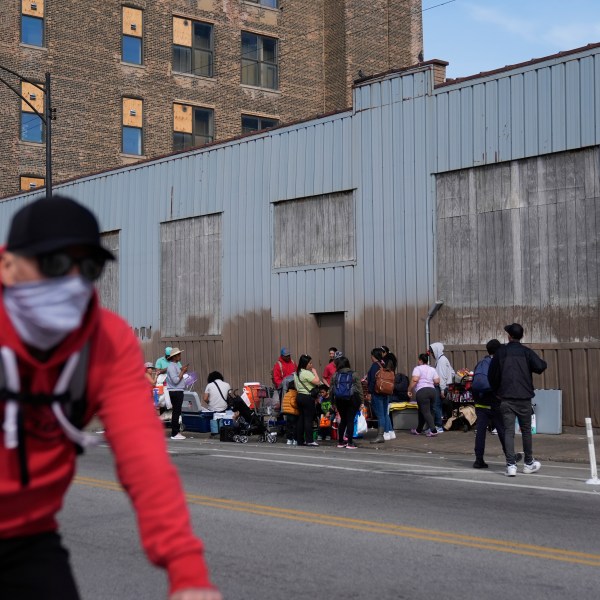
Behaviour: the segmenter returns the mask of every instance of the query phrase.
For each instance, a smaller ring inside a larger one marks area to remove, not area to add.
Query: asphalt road
[[[213,577],[227,599],[424,599],[428,598],[502,600],[515,596],[529,600],[574,598],[596,600],[600,597],[600,486],[585,485],[589,472],[584,465],[546,463],[539,473],[506,479],[502,464],[491,462],[489,471],[474,471],[471,458],[430,454],[405,454],[396,452],[289,447],[283,444],[230,444],[189,439],[180,443],[170,442],[171,453],[184,481],[195,529],[204,540]],[[60,518],[84,600],[146,599],[166,599],[166,577],[147,562],[140,548],[135,522],[127,497],[117,485],[108,448],[97,448],[80,459],[78,474]]]

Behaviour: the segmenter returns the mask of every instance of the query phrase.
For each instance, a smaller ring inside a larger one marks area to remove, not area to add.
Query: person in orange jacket
[[[77,447],[91,444],[91,437],[80,430],[96,413],[104,423],[107,440],[114,452],[118,476],[137,514],[142,544],[151,562],[168,570],[170,600],[221,600],[221,594],[210,581],[201,541],[194,536],[183,490],[177,472],[168,457],[163,429],[148,398],[148,388],[140,346],[129,325],[116,315],[100,307],[93,283],[101,275],[105,262],[115,258],[101,246],[97,220],[87,208],[68,198],[57,196],[30,203],[13,215],[6,248],[0,251],[0,278],[2,285],[0,303],[0,419],[4,425],[0,443],[0,594],[6,598],[57,600],[77,600],[79,596],[67,555],[58,536],[56,517],[74,475]]]

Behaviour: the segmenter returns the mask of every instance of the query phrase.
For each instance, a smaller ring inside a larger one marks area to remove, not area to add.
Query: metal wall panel
[[[600,144],[600,54],[597,47],[563,58],[555,58],[496,74],[436,88],[434,95],[436,100],[438,140],[438,163],[435,171],[440,172],[459,168],[452,160],[458,149],[462,158],[460,168],[511,160],[590,145]],[[457,91],[460,95],[460,101],[450,100]]]
[[[395,349],[402,368],[408,370],[424,343],[423,317],[440,289],[448,291],[444,307],[432,324],[434,336],[448,311],[455,310],[461,328],[454,340],[463,344],[482,342],[474,322],[486,331],[514,315],[513,304],[535,297],[540,311],[549,300],[579,312],[598,292],[598,273],[592,269],[586,280],[580,279],[576,256],[591,266],[598,249],[581,245],[598,224],[597,164],[589,157],[583,168],[584,194],[575,181],[581,181],[581,164],[565,158],[557,161],[553,172],[566,183],[546,205],[533,198],[526,208],[517,202],[523,193],[531,194],[536,176],[548,182],[548,174],[528,168],[515,178],[510,161],[600,143],[600,49],[592,49],[433,89],[433,69],[428,65],[366,82],[354,89],[354,110],[58,185],[56,191],[77,197],[98,214],[103,231],[120,231],[120,312],[142,339],[148,358],[156,358],[168,342],[186,346],[201,377],[218,368],[236,387],[248,380],[266,380],[281,345],[291,346],[295,354],[317,351],[318,329],[314,313],[345,312],[345,350],[359,372],[369,367],[369,350],[384,343]],[[222,212],[222,294],[220,335],[173,338],[161,332],[160,223],[200,217]],[[353,190],[356,206],[356,265],[327,265],[282,272],[273,269],[274,203]],[[492,179],[475,178],[440,184],[448,201],[444,218],[436,222],[436,174],[501,162]],[[575,356],[557,348],[555,362],[568,406],[564,420],[575,422],[586,408],[569,391],[569,361]],[[41,191],[0,202],[0,233],[5,233],[10,214]],[[529,262],[523,259],[552,234],[568,242]],[[519,231],[510,262],[495,245],[507,231]],[[540,340],[549,339],[556,326],[563,327],[562,319],[535,327]],[[475,272],[489,282],[485,292],[474,292]],[[510,270],[538,272],[538,278],[510,277]],[[584,335],[583,325],[567,322],[570,335]],[[455,278],[468,282],[466,291],[449,284]],[[586,373],[591,403],[594,371]],[[435,253],[436,240],[447,249],[444,256]],[[573,200],[577,206],[575,217],[565,207]],[[482,310],[482,299],[494,306],[492,311]],[[475,252],[468,239],[473,235],[478,240]],[[455,190],[467,186],[466,200]],[[485,209],[498,197],[497,210]],[[489,273],[482,273],[481,264],[491,265]],[[582,290],[572,300],[572,289]]]

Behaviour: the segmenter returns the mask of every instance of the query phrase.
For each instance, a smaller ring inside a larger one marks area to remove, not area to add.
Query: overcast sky
[[[448,0],[423,0],[424,54],[426,60],[436,58],[448,61],[447,76],[451,78],[467,76],[575,48],[600,41],[600,0],[455,0],[445,5],[425,10]]]

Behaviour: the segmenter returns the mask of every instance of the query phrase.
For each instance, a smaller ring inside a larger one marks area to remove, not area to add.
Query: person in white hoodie
[[[434,420],[438,433],[443,432],[442,404],[442,400],[446,397],[449,385],[453,382],[453,378],[455,373],[448,358],[444,355],[444,345],[439,342],[433,342],[429,349],[429,354],[433,356],[436,362],[435,367],[440,379],[439,389],[436,388],[436,396],[434,404]]]

